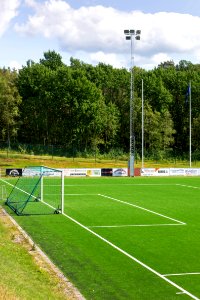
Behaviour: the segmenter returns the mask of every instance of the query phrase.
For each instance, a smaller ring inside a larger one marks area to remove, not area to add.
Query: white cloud
[[[12,71],[12,69],[18,70],[22,68],[21,64],[17,61],[10,61],[9,66],[9,67]]]
[[[115,53],[105,53],[102,51],[97,51],[99,52],[91,53],[89,56],[92,64],[98,64],[100,62],[104,62],[105,64],[109,64],[115,66],[116,68],[120,68],[120,67],[124,66],[124,64],[123,57],[121,57]]]
[[[195,64],[199,59],[200,53],[200,17],[195,17],[188,14],[183,14],[162,12],[151,14],[147,14],[140,11],[123,12],[110,7],[97,6],[81,7],[78,9],[73,9],[65,0],[47,0],[43,2],[39,2],[32,0],[26,0],[26,4],[32,8],[33,13],[24,24],[15,24],[16,31],[28,36],[33,35],[41,35],[49,39],[57,39],[61,49],[73,56],[77,51],[82,52],[84,57],[87,53],[89,61],[94,61],[98,60],[107,63],[113,64],[118,67],[124,62],[128,64],[130,49],[130,43],[126,41],[123,32],[124,29],[142,29],[141,41],[136,41],[135,46],[135,62],[142,66],[159,64],[161,61],[168,60],[179,57],[181,59],[189,57],[193,59]],[[15,1],[18,4],[18,0],[11,0],[7,2]]]
[[[0,36],[2,36],[5,32],[9,26],[11,21],[17,14],[17,10],[20,4],[20,0],[1,0],[0,19]]]

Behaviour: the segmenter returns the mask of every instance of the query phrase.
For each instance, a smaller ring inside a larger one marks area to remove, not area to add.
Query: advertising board
[[[113,169],[111,168],[102,168],[101,171],[101,176],[112,176],[113,174]]]
[[[116,177],[123,177],[128,176],[128,168],[113,168],[113,176]]]
[[[9,168],[7,169],[6,170],[6,176],[12,176],[13,177],[22,176],[22,169],[20,168],[15,168],[17,169],[12,168],[14,169]]]
[[[156,168],[155,171],[155,175],[153,176],[169,176],[169,172],[170,174],[169,169],[170,168]]]
[[[155,168],[141,168],[141,176],[155,176]]]

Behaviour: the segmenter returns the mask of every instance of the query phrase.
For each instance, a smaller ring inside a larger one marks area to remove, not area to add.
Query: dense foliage
[[[64,64],[60,55],[54,51],[44,52],[44,56],[38,64],[30,60],[18,73],[14,70],[0,69],[0,141],[7,141],[10,146],[10,141],[27,144],[58,145],[68,150],[68,153],[112,152],[129,153],[129,131],[130,84],[130,72],[124,68],[120,69],[100,63],[96,67],[82,62],[77,59],[71,58],[69,67]],[[134,67],[134,122],[135,150],[139,158],[141,154],[141,137],[142,115],[141,106],[142,90],[142,79],[144,88],[144,142],[145,156],[161,158],[170,155],[188,155],[189,147],[189,110],[187,90],[190,81],[192,88],[192,152],[198,160],[199,153],[200,133],[198,129],[200,125],[200,65],[195,65],[187,61],[180,61],[178,65],[174,65],[171,61],[162,63],[156,68],[150,71]]]

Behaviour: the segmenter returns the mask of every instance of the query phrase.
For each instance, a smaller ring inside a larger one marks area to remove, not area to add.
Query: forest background
[[[77,59],[71,58],[69,66],[63,63],[60,54],[50,50],[44,53],[44,57],[40,59],[39,63],[30,60],[18,71],[4,68],[0,70],[0,149],[12,149],[22,153],[39,154],[46,154],[70,157],[86,157],[102,155],[106,155],[110,157],[128,157],[130,140],[130,71],[124,68],[118,69],[102,63],[95,66],[83,62]],[[200,161],[200,64],[193,64],[189,61],[181,60],[177,66],[171,61],[164,62],[152,70],[145,70],[135,66],[133,71],[134,77],[134,107],[133,111],[135,147],[135,159],[141,159],[142,143],[142,82],[143,80],[144,112],[144,153],[145,159],[161,160],[173,158],[187,160],[189,155],[189,98],[188,87],[191,82],[192,146],[192,160]]]

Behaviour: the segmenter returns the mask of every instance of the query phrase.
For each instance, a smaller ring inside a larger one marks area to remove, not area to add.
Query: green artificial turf
[[[47,271],[47,266],[43,263],[37,264],[34,258],[33,248],[24,245],[27,241],[20,240],[18,236],[20,234],[16,230],[13,225],[6,223],[4,214],[0,222],[0,295],[0,299],[11,300],[29,300],[36,299],[40,300],[45,299],[57,300],[70,299],[60,285],[61,283],[56,275]],[[32,256],[27,252],[32,251]]]
[[[87,299],[120,299],[147,300],[196,299],[200,298],[200,262],[199,258],[200,240],[200,177],[183,177],[141,178],[65,178],[65,215],[46,215],[16,216],[13,212],[9,211],[15,219],[73,283]]]

